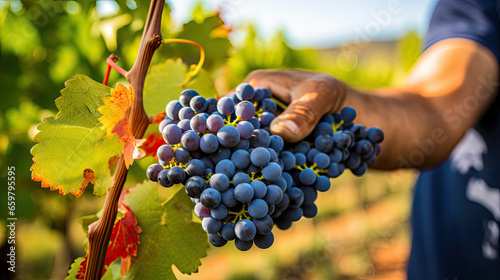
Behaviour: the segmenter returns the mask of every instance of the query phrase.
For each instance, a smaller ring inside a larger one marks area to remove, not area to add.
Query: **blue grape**
[[[343,163],[338,163],[335,162],[331,163],[329,168],[328,169],[328,176],[332,178],[336,178],[342,174],[344,170],[345,167]]]
[[[283,217],[280,217],[280,218],[276,220],[276,224],[279,229],[284,230],[285,230],[291,227],[292,225],[292,221]]]
[[[268,132],[262,129],[255,129],[252,136],[249,139],[250,143],[250,147],[254,148],[259,147],[268,147],[270,143],[270,136]]]
[[[231,148],[231,151],[236,152],[234,151],[243,150],[248,150],[250,146],[249,141],[246,139],[240,139],[239,143],[235,146]]]
[[[276,204],[281,201],[281,200],[283,197],[283,193],[281,189],[278,186],[274,185],[268,185],[267,187],[267,191],[265,196],[264,199],[268,204],[272,205]]]
[[[359,140],[364,139],[367,137],[367,131],[365,126],[361,125],[353,125],[353,126],[350,130],[353,134],[355,136],[355,140]]]
[[[237,238],[243,241],[249,241],[253,239],[255,237],[256,233],[256,229],[255,224],[251,221],[247,219],[243,219],[239,221],[238,221],[235,226],[235,233]]]
[[[267,192],[267,186],[262,181],[258,180],[255,180],[250,183],[250,184],[254,190],[254,198],[264,198]]]
[[[182,135],[182,131],[177,125],[173,124],[170,124],[166,126],[162,132],[163,140],[164,138],[165,142],[171,145],[174,145],[179,143]]]
[[[277,162],[278,160],[278,156],[277,152],[273,149],[271,148],[267,148],[268,151],[270,155],[270,162]]]
[[[254,95],[253,99],[255,102],[259,102],[263,100],[264,98],[268,98],[271,96],[265,97],[265,89],[263,88],[255,88],[254,91]]]
[[[173,120],[178,121],[180,120],[178,114],[181,109],[182,109],[182,105],[179,101],[173,100],[175,101],[170,101],[167,105],[165,110],[166,114],[169,118]]]
[[[354,175],[359,176],[363,175],[367,170],[368,166],[366,162],[362,162],[357,168],[351,170]]]
[[[272,99],[268,98],[264,98],[261,103],[261,109],[265,112],[270,112],[272,113],[276,111],[277,110],[277,106],[275,102]]]
[[[356,117],[356,112],[354,108],[349,106],[347,106],[343,108],[340,113],[342,118],[346,124],[347,123],[352,122]]]
[[[161,160],[166,162],[170,162],[174,157],[174,152],[173,148],[169,145],[161,145],[157,150],[157,157]]]
[[[333,135],[334,146],[337,148],[341,149],[345,149],[349,147],[351,143],[351,139],[349,135],[343,132],[338,132]]]
[[[230,188],[223,192],[222,195],[222,203],[228,207],[228,208],[235,207],[239,203],[237,199],[235,197],[235,189],[231,188]]]
[[[301,189],[300,189],[296,187],[291,187],[293,188],[288,189],[286,193],[288,196],[290,201],[289,206],[289,208],[296,208],[301,206],[304,200],[304,194]]]
[[[243,120],[247,121],[253,118],[255,114],[255,107],[251,102],[247,101],[243,101],[236,105],[235,111],[237,116],[238,116]]]
[[[182,105],[182,106],[187,107],[190,105],[190,102],[192,98],[199,95],[195,90],[189,89],[185,89],[187,90],[182,91],[180,95],[179,100]]]
[[[227,97],[223,97],[218,101],[217,108],[219,113],[225,116],[231,115],[234,112],[235,108],[235,103],[231,98]]]
[[[190,101],[190,107],[193,111],[197,112],[201,112],[205,111],[208,105],[207,101],[204,97],[200,96],[194,96]]]
[[[294,167],[296,163],[294,154],[288,151],[282,151],[279,158],[283,161],[284,166],[284,170],[286,171],[290,170]]]
[[[241,121],[241,122],[237,124],[236,129],[238,130],[241,139],[247,139],[251,137],[253,135],[254,129],[253,125],[249,122],[247,121]]]
[[[227,208],[224,204],[220,204],[219,206],[213,209],[211,209],[211,216],[214,218],[218,220],[222,220],[227,217],[228,213],[228,209]]]
[[[262,174],[264,178],[265,179],[269,181],[277,181],[281,176],[282,172],[281,168],[277,163],[271,162],[269,164],[265,166],[262,170]]]
[[[317,215],[318,211],[318,209],[316,205],[314,204],[306,204],[301,207],[303,211],[303,216],[307,218],[313,218]]]
[[[372,153],[374,153],[374,147],[370,141],[368,140],[363,139],[359,141],[358,141],[355,146],[354,149],[355,152],[363,158],[367,158],[371,156]]]
[[[287,184],[286,180],[282,177],[279,177],[279,179],[275,181],[269,182],[272,184],[277,186],[284,192],[285,192],[287,188]]]
[[[218,191],[223,192],[227,190],[229,188],[230,182],[229,177],[228,179],[227,175],[220,173],[214,173],[209,180],[209,183],[212,188]]]
[[[207,118],[206,123],[207,128],[212,132],[218,132],[224,125],[224,121],[222,117],[217,115],[211,115],[211,116]]]
[[[190,152],[183,148],[179,148],[175,150],[174,154],[174,158],[177,162],[182,163],[184,164],[188,162],[190,158]]]
[[[181,138],[181,143],[182,147],[191,152],[199,149],[200,136],[195,132],[191,130],[184,132]]]
[[[267,215],[269,209],[268,205],[264,200],[260,199],[255,199],[250,202],[250,203],[248,207],[248,211],[250,216],[255,219],[259,219],[262,218]]]
[[[251,160],[250,159],[250,155],[247,151],[243,150],[236,150],[231,156],[231,160],[234,164],[237,169],[243,170],[247,168],[250,164]]]
[[[146,173],[149,180],[156,182],[158,181],[158,175],[163,169],[162,165],[160,164],[153,164],[149,166]]]
[[[197,159],[193,159],[189,161],[186,167],[186,173],[190,176],[203,176],[205,172],[205,166],[203,162],[201,160]]]
[[[242,101],[236,96],[236,92],[234,91],[229,94],[229,98],[231,98],[235,104],[237,104]]]
[[[268,233],[272,231],[273,224],[273,220],[272,219],[269,215],[266,215],[262,218],[258,219],[254,219],[253,221],[256,227],[256,231],[258,235],[259,234],[263,235]]]
[[[244,183],[240,184],[235,187],[234,195],[237,200],[241,202],[249,202],[254,196],[254,192],[253,188],[250,184]]]
[[[189,196],[193,198],[199,198],[202,192],[207,188],[205,180],[202,177],[198,176],[192,176],[186,181],[185,186],[185,190],[188,195]]]
[[[270,138],[270,143],[269,147],[277,152],[280,152],[284,147],[284,141],[282,137],[278,135],[271,135]]]
[[[307,153],[307,160],[310,162],[314,162],[314,157],[319,153],[321,152],[319,150],[315,148],[311,148]]]
[[[220,205],[221,201],[221,194],[216,190],[212,188],[207,188],[201,193],[200,197],[200,201],[203,205],[205,207],[211,209],[213,209]]]
[[[268,112],[263,112],[260,117],[259,119],[261,123],[262,126],[269,126],[274,119],[275,117],[272,113]]]
[[[287,185],[287,188],[293,187],[292,186],[294,182],[292,176],[287,172],[282,172],[282,177],[285,181]]]
[[[265,148],[261,147],[257,147],[251,152],[250,157],[252,164],[254,164],[256,166],[262,167],[267,165],[270,161],[270,155],[269,151]]]
[[[207,101],[207,107],[205,111],[209,115],[216,111],[217,111],[217,103],[218,103],[217,99],[216,99],[212,97],[206,99]]]
[[[310,148],[310,146],[308,142],[306,141],[299,141],[294,147],[294,152],[297,153],[307,154],[307,153]]]
[[[316,163],[318,168],[323,169],[327,168],[330,164],[330,157],[326,154],[321,152],[317,154],[316,154],[315,158],[314,156],[313,162]]]
[[[302,184],[309,185],[313,184],[316,180],[317,177],[315,172],[311,169],[310,168],[306,168],[301,171],[300,170],[299,179]]]
[[[249,177],[246,173],[240,172],[235,174],[232,179],[234,185],[237,185],[241,183],[250,183],[251,181]]]
[[[191,130],[190,121],[189,119],[182,119],[184,120],[179,121],[177,125],[180,127],[183,134],[185,131]]]
[[[158,181],[162,187],[168,188],[174,185],[170,182],[168,178],[168,175],[169,169],[164,169],[158,173]]]
[[[276,209],[276,211],[283,211],[287,209],[289,207],[290,203],[290,199],[287,193],[283,193],[282,199],[276,204],[275,203]]]
[[[248,241],[243,241],[239,239],[235,239],[235,245],[238,250],[243,251],[248,251],[253,245],[253,244],[252,240]]]
[[[237,86],[235,91],[236,95],[239,100],[251,100],[254,98],[255,94],[254,88],[250,85],[247,83],[242,83]]]
[[[219,142],[216,136],[212,134],[205,134],[200,138],[200,142],[199,145],[201,150],[205,153],[210,154],[216,152],[219,147]]]
[[[193,117],[195,116],[195,112],[189,107],[183,107],[179,112],[179,119],[181,120],[185,120],[185,119],[189,120]]]
[[[329,114],[325,114],[320,120],[320,122],[325,122],[331,125],[331,124],[335,122],[335,120],[334,116]]]
[[[340,150],[335,148],[335,150],[334,148],[330,154],[330,161],[332,162],[336,162],[338,163],[342,161],[343,157],[343,152]]]
[[[367,136],[369,140],[373,143],[381,143],[384,139],[384,134],[382,130],[380,128],[376,127],[372,127],[367,130]]]
[[[272,232],[270,232],[265,235],[256,235],[254,239],[254,242],[257,247],[261,249],[266,249],[270,247],[271,247],[274,242],[274,236]]]
[[[315,187],[300,187],[301,192],[302,190],[303,196],[303,202],[299,205],[302,207],[303,205],[312,204],[313,204],[317,197],[318,196],[317,191]]]
[[[315,128],[312,133],[312,136],[315,138],[319,137],[321,135],[332,135],[334,134],[332,126],[329,124],[324,122],[320,122]]]
[[[217,133],[217,137],[219,141],[220,144],[225,147],[230,148],[236,146],[239,142],[240,138],[240,134],[238,130],[235,127],[231,126],[223,126]]]
[[[332,137],[328,135],[319,135],[315,140],[315,147],[320,151],[326,153],[328,153],[332,151],[334,144]]]
[[[249,122],[253,124],[252,125],[254,126],[254,129],[260,129],[260,121],[256,118],[254,117],[250,119]]]
[[[315,187],[318,191],[323,192],[324,192],[330,189],[331,185],[330,179],[327,177],[323,175],[320,175],[316,180]]]
[[[202,221],[202,226],[205,231],[205,232],[214,234],[218,232],[221,228],[222,226],[222,222],[213,218],[210,214],[209,216],[204,217]]]
[[[220,232],[223,239],[228,240],[228,241],[236,239],[235,231],[235,224],[231,222],[226,222],[222,227]]]
[[[178,122],[171,119],[166,116],[164,120],[161,121],[159,125],[159,129],[160,133],[162,132],[165,127],[169,124],[175,124]]]
[[[212,245],[216,247],[220,247],[224,246],[227,242],[227,240],[226,240],[220,236],[216,233],[209,233],[208,236],[209,241]]]
[[[170,168],[167,174],[168,180],[173,184],[178,184],[183,182],[186,176],[184,169],[178,166],[172,166],[174,167]]]
[[[362,161],[360,156],[359,155],[355,153],[351,153],[349,157],[345,163],[345,166],[352,170],[358,168],[361,164]]]
[[[217,173],[221,173],[225,174],[228,178],[232,178],[234,176],[235,172],[236,171],[235,166],[231,160],[227,159],[223,159],[216,164],[215,171]]]
[[[295,164],[299,166],[301,166],[305,164],[307,160],[306,156],[304,154],[300,153],[296,153],[294,154],[295,158]]]
[[[206,123],[207,119],[204,115],[200,114],[196,115],[190,120],[190,128],[196,132],[200,133],[204,132],[207,128],[207,124]]]
[[[222,147],[218,147],[220,148],[215,152],[211,154],[211,158],[214,163],[215,164],[216,164],[222,160],[225,159],[229,159],[231,156],[231,150],[227,148]]]
[[[299,207],[297,208],[289,208],[282,213],[282,217],[288,219],[292,221],[296,221],[300,220],[303,215],[303,210]]]
[[[205,207],[200,203],[196,203],[195,207],[194,208],[195,215],[199,217],[199,218],[203,218],[209,215],[211,210]]]

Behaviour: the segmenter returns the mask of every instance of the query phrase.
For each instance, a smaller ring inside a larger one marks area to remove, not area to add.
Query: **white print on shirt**
[[[483,171],[484,165],[482,155],[487,153],[487,147],[485,142],[482,136],[474,129],[469,129],[468,131],[462,139],[457,145],[451,155],[452,168],[462,175],[467,174],[472,167],[478,171]]]
[[[493,188],[489,187],[483,179],[479,178],[471,177],[468,182],[466,189],[466,198],[471,201],[480,204],[490,212],[492,213],[497,222],[493,220],[487,220],[483,221],[484,237],[482,246],[483,256],[488,259],[497,259],[499,252],[499,236],[500,232],[498,222],[500,222],[500,189]]]

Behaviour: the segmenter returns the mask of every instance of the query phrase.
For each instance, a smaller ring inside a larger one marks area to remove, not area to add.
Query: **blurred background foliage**
[[[31,149],[37,125],[43,117],[57,114],[54,102],[67,79],[78,73],[87,75],[97,81],[102,81],[106,68],[105,60],[111,52],[125,58],[117,63],[125,69],[130,69],[135,59],[149,5],[148,1],[119,0],[110,2],[117,8],[115,13],[102,13],[98,8],[100,1],[4,1],[0,2],[0,90],[2,97],[0,104],[0,175],[5,179],[8,166],[16,166],[16,204],[18,253],[17,276],[21,279],[63,279],[74,257],[83,256],[82,241],[85,237],[78,222],[78,217],[97,212],[102,206],[104,198],[96,198],[88,190],[78,201],[72,196],[63,196],[40,187],[40,183],[30,181]],[[276,244],[267,252],[255,248],[245,254],[231,248],[211,249],[198,274],[178,277],[182,279],[213,279],[214,274],[219,279],[402,279],[409,248],[409,234],[408,221],[414,175],[412,171],[385,172],[371,171],[361,179],[346,174],[333,181],[333,190],[319,196],[319,215],[313,220],[303,220],[287,231],[276,231]],[[329,73],[356,87],[373,88],[400,83],[421,51],[421,40],[413,31],[395,41],[350,43],[325,49],[295,49],[290,47],[283,32],[278,32],[270,41],[261,38],[253,25],[226,26],[217,14],[206,13],[200,4],[193,9],[191,21],[179,26],[171,20],[169,5],[165,7],[162,29],[165,38],[181,38],[194,40],[204,47],[208,58],[204,66],[213,80],[219,94],[223,94],[241,82],[251,70],[294,68]],[[198,49],[188,45],[170,44],[158,49],[153,63],[162,63],[168,58],[182,58],[187,65],[198,62]],[[152,160],[144,160],[133,166],[129,176],[128,185],[145,180],[144,169]],[[233,45],[226,35],[234,29],[244,32],[246,38],[237,45]],[[6,228],[3,224],[0,228],[1,258],[4,258]],[[126,81],[115,72],[111,73],[110,84]],[[0,192],[1,205],[6,205],[6,192]],[[0,207],[1,216],[6,217],[6,207]],[[159,101],[167,105],[169,100]]]

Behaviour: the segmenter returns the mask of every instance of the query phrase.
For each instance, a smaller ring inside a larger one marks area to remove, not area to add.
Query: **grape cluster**
[[[261,249],[269,248],[274,243],[273,227],[275,223],[279,229],[289,228],[293,221],[297,221],[302,217],[313,218],[317,212],[315,201],[318,191],[323,192],[330,188],[330,177],[338,177],[347,166],[355,175],[361,176],[373,162],[380,151],[379,143],[383,140],[382,130],[352,124],[356,114],[353,108],[347,107],[337,114],[324,116],[311,135],[303,141],[296,144],[285,143],[280,136],[270,134],[269,126],[279,111],[278,105],[271,97],[271,92],[265,88],[255,88],[243,82],[227,97],[219,99],[202,97],[196,91],[188,89],[181,93],[179,99],[167,103],[165,119],[158,126],[166,143],[157,149],[159,163],[148,166],[147,177],[167,188],[177,184],[183,184],[187,194],[195,204],[194,212],[202,221],[202,227],[208,234],[210,243],[217,247],[225,245],[227,241],[234,240],[235,246],[242,251],[249,250],[254,244]]]
[[[285,193],[282,200],[276,206],[274,212],[271,216],[279,229],[288,229],[294,221],[298,221],[301,217],[312,218],[316,216],[318,209],[314,203],[317,197],[317,192],[326,192],[331,186],[330,178],[335,178],[341,175],[347,167],[356,176],[362,176],[374,162],[381,149],[379,144],[383,141],[384,135],[381,129],[374,127],[367,129],[361,125],[354,125],[353,122],[356,116],[356,111],[351,107],[344,107],[340,113],[324,115],[311,134],[304,140],[295,144],[286,144],[279,157],[284,164],[284,174],[290,174],[283,176],[293,185]]]

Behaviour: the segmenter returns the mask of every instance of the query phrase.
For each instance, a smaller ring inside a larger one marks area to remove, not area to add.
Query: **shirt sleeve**
[[[426,49],[433,44],[441,40],[451,38],[466,38],[477,42],[489,48],[499,61],[499,38],[500,34],[499,29],[500,25],[498,9],[499,4],[497,0],[441,0],[438,3],[432,16],[425,42]]]

